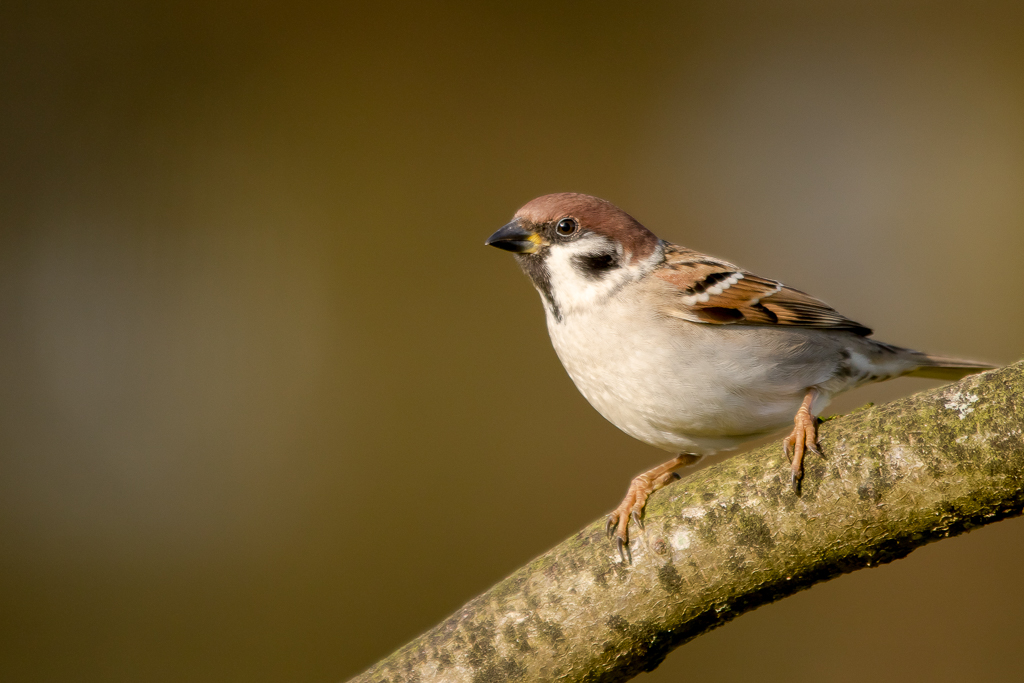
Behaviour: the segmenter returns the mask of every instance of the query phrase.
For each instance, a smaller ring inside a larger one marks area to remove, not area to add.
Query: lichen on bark
[[[807,458],[801,495],[791,492],[784,454],[777,445],[766,446],[697,472],[655,494],[647,505],[645,530],[632,541],[633,564],[623,565],[599,520],[519,570],[426,633],[353,679],[353,683],[554,681],[619,682],[656,667],[673,648],[749,610],[841,574],[904,557],[918,546],[1023,512],[1024,493],[1024,362],[880,406],[861,410],[821,425],[822,458]]]

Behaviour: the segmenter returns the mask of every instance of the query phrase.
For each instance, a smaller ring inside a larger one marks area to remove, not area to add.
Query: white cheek
[[[608,250],[608,241],[590,238],[552,247],[546,261],[553,294],[560,310],[565,313],[589,307],[604,300],[628,281],[635,278],[637,274],[629,267],[619,267],[598,278],[588,277],[580,272],[574,264],[574,259],[580,256],[599,254]]]

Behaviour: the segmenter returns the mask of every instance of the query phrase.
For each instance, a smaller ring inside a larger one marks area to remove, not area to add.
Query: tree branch
[[[655,668],[673,648],[741,614],[846,572],[899,559],[924,544],[1022,513],[1024,502],[1024,366],[1023,362],[881,406],[864,409],[821,425],[822,459],[810,454],[799,498],[790,490],[787,463],[778,443],[766,446],[699,471],[653,495],[647,508],[646,529],[632,542],[633,565],[622,565],[599,520],[522,568],[428,632],[353,679],[353,683],[552,681],[619,682]]]

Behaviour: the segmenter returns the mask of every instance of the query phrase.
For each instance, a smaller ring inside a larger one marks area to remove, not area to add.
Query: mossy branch
[[[646,530],[633,540],[633,565],[622,565],[599,520],[468,603],[453,616],[352,680],[361,683],[548,681],[619,682],[655,668],[673,648],[745,612],[841,574],[901,558],[922,545],[1021,513],[1024,502],[1024,362],[884,405],[861,410],[821,425],[822,458],[810,455],[799,498],[789,487],[788,466],[778,444],[766,446],[695,473],[653,495],[646,510]]]

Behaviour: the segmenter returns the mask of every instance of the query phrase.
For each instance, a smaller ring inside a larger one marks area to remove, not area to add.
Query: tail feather
[[[921,354],[922,358],[921,366],[907,374],[906,376],[936,379],[950,381],[960,379],[968,375],[995,368],[993,365],[964,360],[925,354]]]

